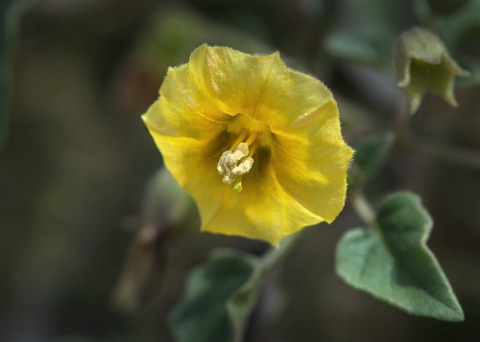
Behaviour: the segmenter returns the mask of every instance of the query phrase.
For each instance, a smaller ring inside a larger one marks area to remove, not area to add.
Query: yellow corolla
[[[287,68],[277,53],[263,56],[250,55],[228,48],[202,45],[193,52],[187,64],[169,70],[160,89],[160,97],[150,108],[143,119],[163,157],[166,166],[180,185],[190,193],[198,206],[204,231],[264,240],[276,246],[282,238],[303,228],[324,221],[331,223],[343,209],[346,193],[346,173],[354,151],[342,139],[337,105],[328,89],[318,80]]]

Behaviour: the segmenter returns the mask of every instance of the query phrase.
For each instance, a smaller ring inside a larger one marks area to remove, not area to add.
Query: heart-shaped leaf
[[[228,250],[222,250],[213,254],[207,263],[194,270],[189,277],[184,296],[174,309],[170,317],[170,325],[178,342],[196,341],[200,342],[221,341],[228,341],[234,336],[238,341],[243,332],[244,323],[256,301],[257,287],[260,283],[256,281],[257,260],[252,256]]]
[[[378,298],[386,301],[414,315],[424,316],[451,321],[460,321],[464,318],[462,310],[445,276],[433,254],[425,244],[432,227],[432,221],[428,213],[421,205],[420,198],[412,193],[400,192],[387,197],[379,208],[374,226],[367,229],[355,229],[347,233],[341,240],[337,248],[336,263],[337,272],[346,282],[354,287],[368,292]]]

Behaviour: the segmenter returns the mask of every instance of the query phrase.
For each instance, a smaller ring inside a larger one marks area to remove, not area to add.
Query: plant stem
[[[357,213],[365,222],[365,223],[370,224],[374,221],[375,217],[375,212],[371,205],[364,195],[361,191],[358,191],[353,194],[352,199],[352,204],[355,209]]]
[[[286,238],[282,241],[281,245],[276,248],[272,248],[262,257],[261,262],[262,277],[266,277],[269,273],[275,269],[276,267],[285,257],[293,248],[297,243],[301,235],[301,231],[297,233],[292,235]]]
[[[261,259],[261,277],[265,277],[276,268],[276,267],[296,245],[302,233],[299,232],[284,239],[279,247],[270,249]],[[371,224],[375,218],[375,212],[371,205],[364,195],[361,191],[357,191],[351,196],[353,205],[357,213],[367,224]]]
[[[480,152],[477,150],[445,145],[444,144],[434,143],[422,141],[417,141],[417,148],[421,154],[431,158],[436,159],[440,161],[471,168],[480,169]]]
[[[253,282],[257,285],[250,285],[253,286],[258,286],[258,284],[261,284],[270,273],[276,269],[276,268],[286,256],[293,248],[296,244],[301,233],[299,232],[284,239],[281,244],[278,248],[273,247],[264,254],[259,260],[259,267],[254,280],[249,280],[249,282]],[[243,341],[245,330],[245,323],[244,321],[233,330],[233,342],[239,342]]]

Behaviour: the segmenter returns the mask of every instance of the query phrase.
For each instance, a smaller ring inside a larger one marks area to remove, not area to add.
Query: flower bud
[[[396,68],[397,72],[398,86],[405,89],[409,97],[410,101],[409,111],[412,115],[418,108],[424,95],[428,92],[440,96],[452,106],[457,105],[454,95],[454,76],[468,76],[469,72],[460,68],[458,64],[451,58],[446,48],[440,39],[429,31],[423,28],[415,27],[401,34],[396,43]]]

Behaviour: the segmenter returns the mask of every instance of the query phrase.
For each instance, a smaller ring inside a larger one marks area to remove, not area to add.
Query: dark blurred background
[[[403,117],[405,99],[395,84],[392,52],[394,37],[413,25],[425,25],[440,34],[461,64],[478,68],[480,52],[480,8],[475,0],[404,1],[356,0],[199,0],[183,1],[125,0],[41,0],[33,1],[10,1],[11,6],[2,5],[2,24],[7,28],[1,40],[8,99],[3,102],[7,133],[0,155],[0,340],[5,342],[172,341],[165,317],[182,292],[186,274],[216,246],[232,246],[260,254],[267,246],[256,242],[195,232],[173,233],[168,211],[144,193],[163,162],[139,116],[156,98],[166,67],[186,63],[190,52],[201,43],[225,45],[249,52],[264,53],[279,50],[287,63],[320,78],[331,88],[339,103],[346,140],[354,146],[368,135],[394,129],[399,137],[385,165],[366,190],[375,204],[388,192],[405,189],[420,193],[435,222],[429,244],[447,275],[466,313],[465,323],[449,323],[413,317],[346,286],[334,272],[334,248],[342,233],[362,223],[348,205],[334,225],[308,228],[298,247],[264,286],[261,299],[250,320],[247,341],[480,341],[480,108],[478,78],[472,77],[456,90],[459,107],[454,109],[438,98],[427,96],[415,118]]]

